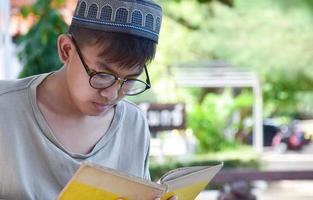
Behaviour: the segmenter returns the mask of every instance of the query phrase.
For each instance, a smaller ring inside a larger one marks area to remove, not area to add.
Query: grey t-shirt
[[[78,168],[81,163],[85,161],[98,164],[115,169],[137,176],[149,179],[148,160],[150,135],[146,119],[137,106],[125,100],[120,101],[117,105],[115,114],[112,123],[107,131],[89,154],[84,155],[71,153],[64,148],[61,144],[57,142],[52,132],[39,109],[36,100],[36,88],[48,74],[41,75],[13,81],[0,81],[0,195],[0,199],[21,200],[54,200]]]

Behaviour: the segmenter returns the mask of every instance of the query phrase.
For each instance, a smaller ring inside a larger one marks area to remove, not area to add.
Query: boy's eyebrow
[[[107,64],[104,62],[98,61],[96,62],[97,66],[101,69],[99,70],[104,70],[114,74],[117,74],[116,71],[115,71]],[[143,67],[139,72],[134,74],[130,74],[124,77],[132,77],[139,76],[143,71]]]
[[[108,66],[105,62],[97,61],[96,63],[97,67],[101,68],[100,69],[112,71],[113,70],[110,70],[109,64]]]

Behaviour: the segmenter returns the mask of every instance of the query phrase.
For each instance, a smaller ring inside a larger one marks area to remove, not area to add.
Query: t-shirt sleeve
[[[150,142],[149,140],[149,145],[147,151],[145,159],[144,174],[144,179],[151,180],[151,178],[149,168],[149,158],[150,146]]]

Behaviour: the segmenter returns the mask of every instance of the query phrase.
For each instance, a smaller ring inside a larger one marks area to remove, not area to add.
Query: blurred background
[[[152,135],[151,144],[151,161],[150,166],[152,178],[156,180],[169,169],[194,165],[210,165],[224,161],[224,168],[212,181],[205,191],[198,196],[197,200],[220,199],[240,200],[251,199],[268,200],[313,199],[313,146],[311,142],[313,135],[313,1],[309,0],[156,0],[162,5],[164,14],[158,50],[155,59],[148,68],[152,78],[152,89],[145,93],[130,99],[139,105],[148,118]],[[76,5],[77,0],[0,0],[0,79],[15,79],[56,70],[62,66],[57,55],[56,43],[58,35],[66,32]]]

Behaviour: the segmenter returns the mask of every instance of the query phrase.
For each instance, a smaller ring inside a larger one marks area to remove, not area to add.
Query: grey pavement
[[[258,194],[258,199],[256,200],[312,200],[313,198],[313,181],[281,181],[279,182],[274,182],[270,183],[266,189],[262,191]]]
[[[258,200],[313,200],[313,180],[293,180],[291,181],[284,181],[268,182],[266,188],[257,191]],[[313,143],[306,146],[300,151],[289,151],[285,153],[279,153],[267,152],[262,155],[262,160],[264,164],[263,168],[269,170],[295,170],[299,171],[304,170],[313,170]]]

